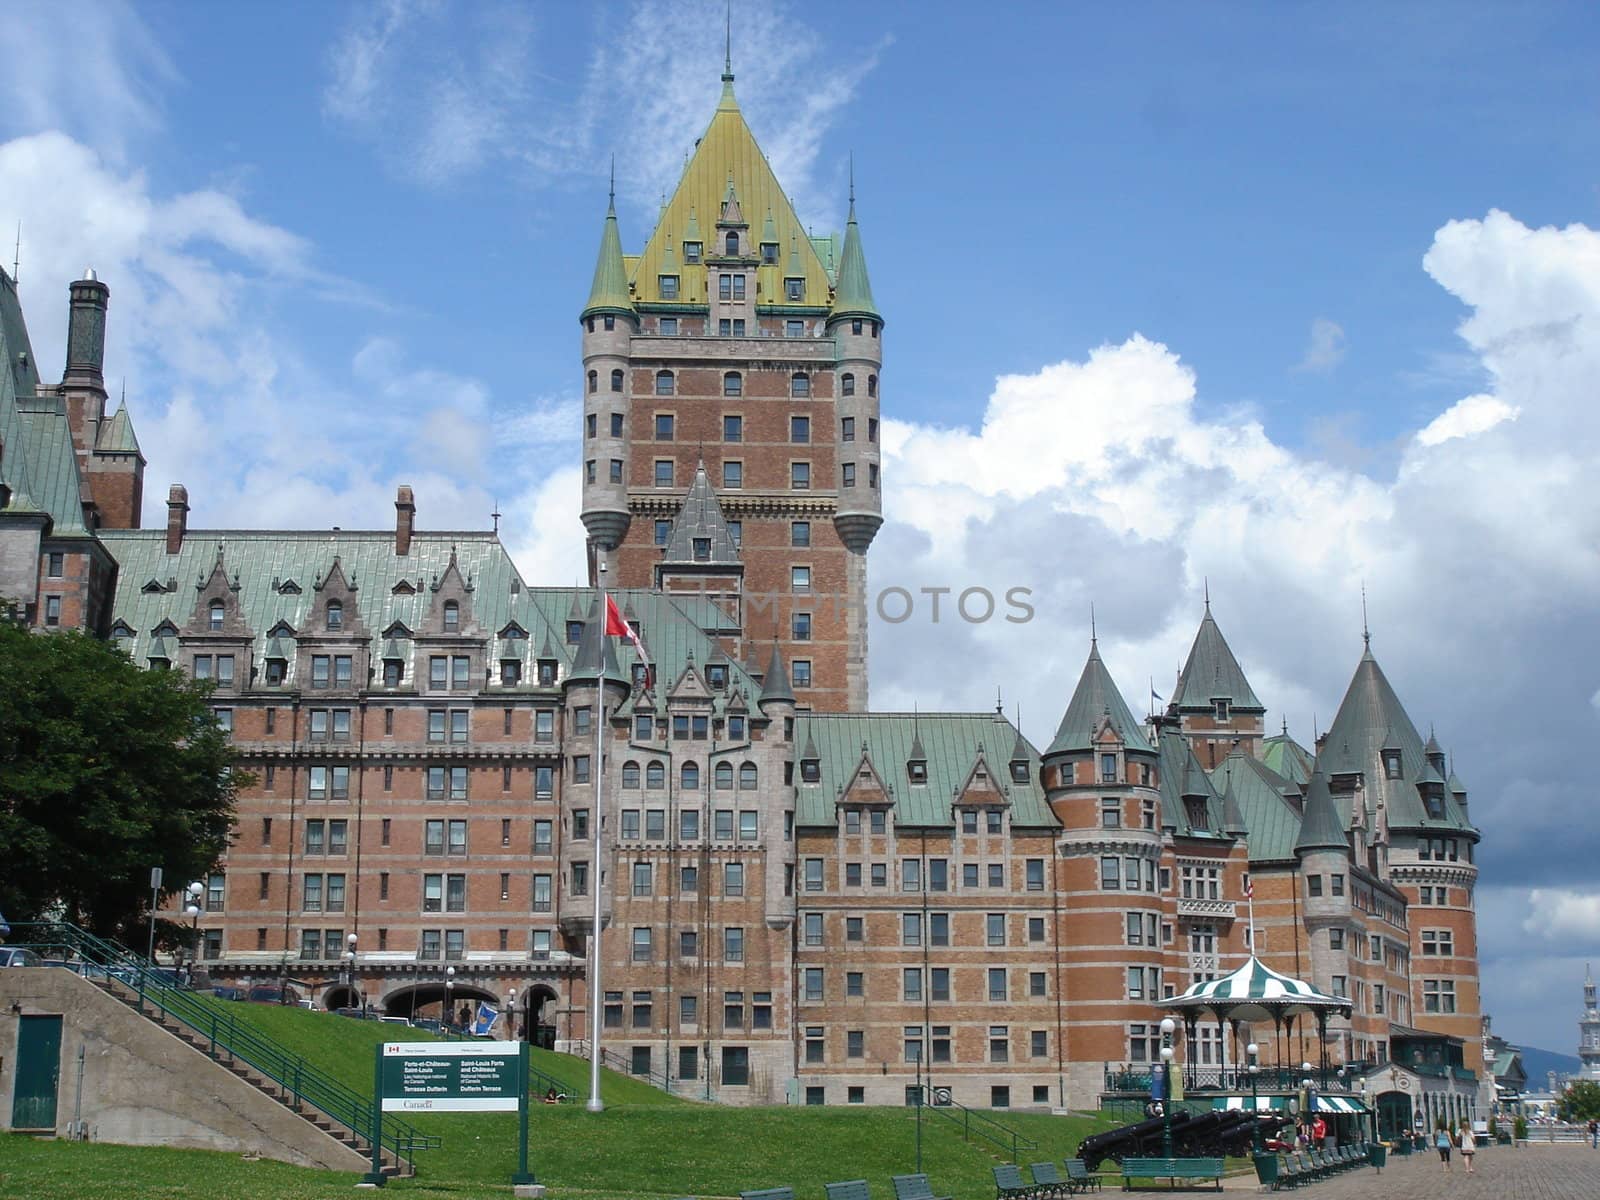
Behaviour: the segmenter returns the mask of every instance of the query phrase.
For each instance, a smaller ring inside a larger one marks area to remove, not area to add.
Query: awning
[[[1251,1097],[1247,1096],[1230,1096],[1213,1098],[1212,1110],[1230,1110],[1249,1111],[1253,1104],[1256,1111],[1263,1112],[1285,1110],[1290,1097],[1281,1095]],[[1317,1094],[1313,1111],[1345,1115],[1359,1115],[1369,1111],[1366,1105],[1358,1099]]]

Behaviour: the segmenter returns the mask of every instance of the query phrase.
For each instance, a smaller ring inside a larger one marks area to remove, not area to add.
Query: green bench
[[[795,1200],[792,1186],[746,1191],[741,1191],[740,1196],[741,1200]]]
[[[825,1183],[826,1200],[870,1200],[869,1187],[866,1180],[859,1179],[849,1181]]]
[[[1023,1179],[1020,1168],[1012,1163],[993,1166],[992,1171],[996,1188],[996,1200],[1031,1200],[1038,1192],[1037,1186]]]
[[[1062,1176],[1053,1161],[1030,1164],[1030,1172],[1035,1182],[1035,1195],[1044,1198],[1058,1198],[1072,1194],[1077,1188],[1069,1178]]]
[[[951,1197],[940,1197],[933,1195],[927,1174],[908,1174],[891,1176],[897,1200],[951,1200]]]
[[[1079,1191],[1102,1190],[1103,1173],[1089,1171],[1084,1159],[1078,1157],[1065,1160],[1069,1178]]]
[[[1123,1190],[1131,1190],[1133,1183],[1139,1180],[1155,1180],[1166,1178],[1174,1188],[1178,1179],[1193,1180],[1215,1180],[1218,1191],[1222,1189],[1224,1159],[1219,1157],[1197,1157],[1175,1158],[1129,1158],[1122,1161]]]

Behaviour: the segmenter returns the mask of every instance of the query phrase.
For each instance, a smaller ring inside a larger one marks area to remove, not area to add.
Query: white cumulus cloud
[[[1460,400],[1418,432],[1417,441],[1424,446],[1431,446],[1456,438],[1470,437],[1484,432],[1505,421],[1516,419],[1519,409],[1496,397],[1487,395],[1473,395]]]

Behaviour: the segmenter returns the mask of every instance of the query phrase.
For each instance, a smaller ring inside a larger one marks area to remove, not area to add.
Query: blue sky
[[[1486,838],[1480,896],[1489,1009],[1505,1034],[1562,1050],[1573,1041],[1584,955],[1600,954],[1593,778],[1584,758],[1600,723],[1599,518],[1586,484],[1600,467],[1592,382],[1600,362],[1600,14],[1587,5],[735,5],[732,48],[741,104],[805,218],[820,230],[841,224],[851,153],[874,292],[887,315],[885,525],[870,562],[875,584],[1032,587],[1040,616],[1028,629],[911,622],[873,627],[874,706],[984,707],[999,687],[1035,740],[1047,739],[1082,662],[1092,600],[1109,664],[1132,699],[1171,676],[1194,633],[1202,581],[1257,690],[1304,742],[1330,719],[1359,653],[1361,582],[1371,598],[1376,651],[1418,724],[1435,723],[1468,783]],[[636,249],[716,99],[722,45],[720,4],[144,4],[12,4],[0,32],[0,231],[22,222],[22,283],[35,349],[48,370],[62,358],[66,281],[92,262],[113,289],[108,375],[122,379],[148,459],[147,520],[156,522],[168,482],[188,484],[195,525],[387,526],[396,482],[413,484],[425,527],[482,527],[493,507],[526,576],[567,583],[579,576],[576,314],[591,274],[613,152],[625,245]]]

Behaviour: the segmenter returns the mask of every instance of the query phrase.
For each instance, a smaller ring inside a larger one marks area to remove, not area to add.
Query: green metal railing
[[[1017,1130],[980,1112],[952,1100],[947,1103],[921,1106],[924,1111],[934,1114],[959,1127],[965,1140],[971,1142],[975,1137],[988,1142],[1009,1155],[1013,1164],[1019,1163],[1021,1150],[1038,1150],[1037,1142],[1020,1134]]]
[[[167,974],[153,969],[141,956],[68,923],[20,923],[13,926],[8,944],[25,946],[89,979],[112,979],[135,991],[139,1004],[185,1027],[205,1043],[200,1048],[218,1063],[242,1062],[279,1086],[285,1092],[285,1101],[297,1114],[311,1108],[365,1140],[370,1137],[375,1099],[353,1090],[322,1069],[231,1014],[213,997],[174,986]],[[382,1143],[406,1169],[414,1169],[414,1155],[421,1150],[437,1148],[441,1141],[391,1114],[384,1114]]]

